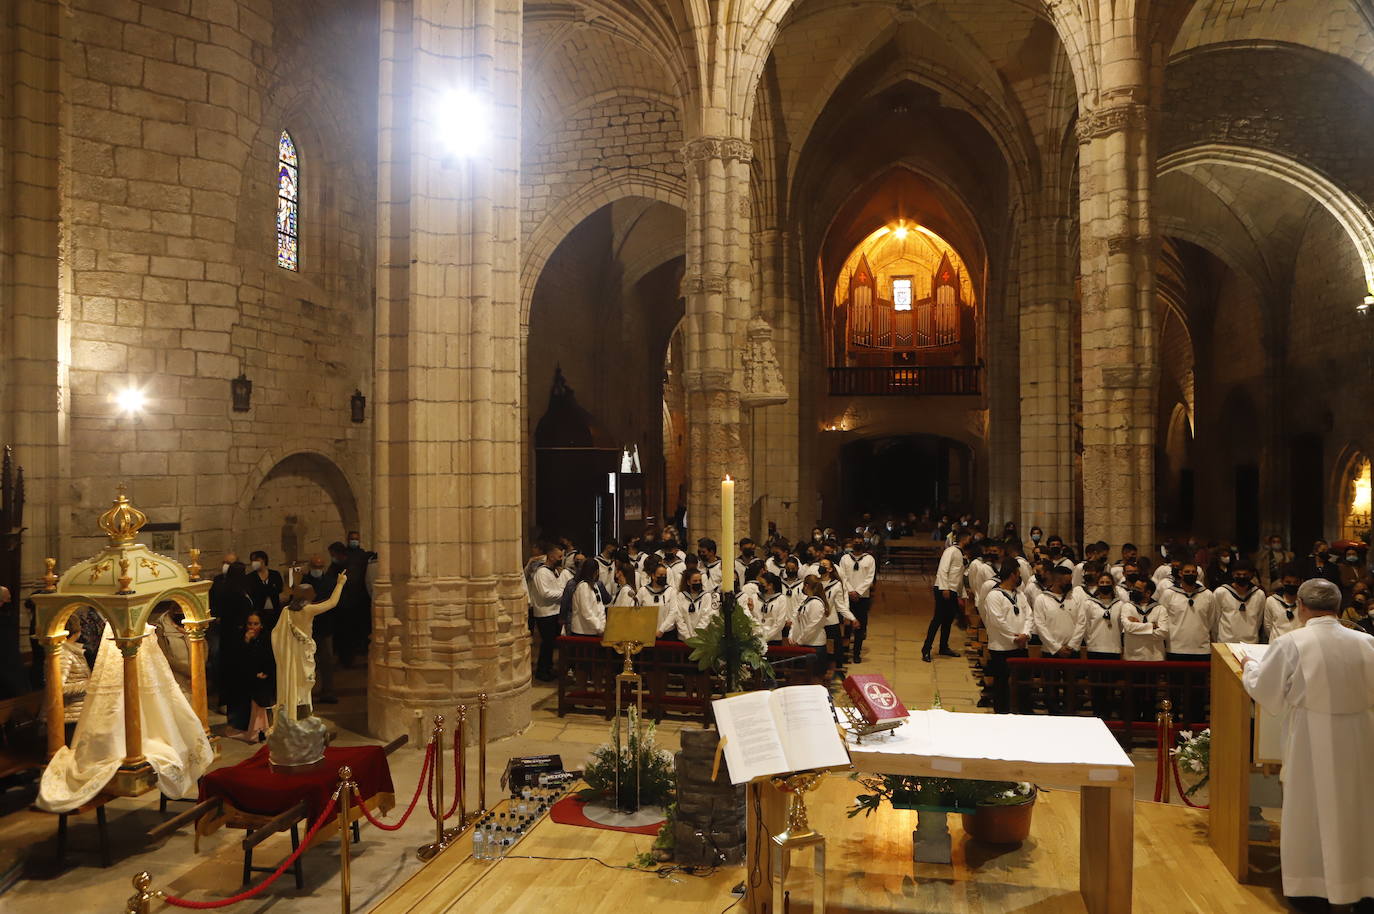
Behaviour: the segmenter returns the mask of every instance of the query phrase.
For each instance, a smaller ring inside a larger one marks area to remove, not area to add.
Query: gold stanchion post
[[[466,813],[465,804],[466,757],[465,752],[465,726],[467,705],[458,705],[455,727],[455,791],[457,807],[457,826],[444,830],[445,842],[450,842],[463,833],[472,822],[476,821],[476,814],[470,819]]]
[[[479,799],[476,814],[479,818],[485,816],[488,811],[486,796],[487,770],[487,717],[488,695],[483,692],[478,694],[479,710],[479,774],[478,789]]]
[[[1157,721],[1159,733],[1158,744],[1160,753],[1164,756],[1159,761],[1163,779],[1162,803],[1171,803],[1172,760],[1170,758],[1170,733],[1172,721],[1172,702],[1168,699],[1164,699],[1161,703],[1161,709],[1157,716]]]
[[[448,844],[443,825],[444,804],[443,799],[443,729],[444,719],[442,715],[435,715],[434,720],[433,741],[434,747],[433,770],[434,787],[433,794],[435,825],[435,839],[433,843],[424,845],[417,849],[417,857],[421,860],[427,862],[444,850]]]
[[[339,800],[340,866],[341,908],[342,914],[350,914],[351,904],[350,840],[351,836],[350,825],[352,812],[351,805],[352,797],[355,786],[351,780],[352,776],[351,768],[345,764],[338,771],[340,782]]]
[[[132,880],[135,893],[128,899],[125,914],[151,914],[151,902],[160,896],[159,892],[151,891],[151,875],[145,870],[135,875]]]

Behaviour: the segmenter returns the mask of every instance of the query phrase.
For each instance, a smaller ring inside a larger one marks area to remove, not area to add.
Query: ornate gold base
[[[157,773],[146,760],[133,766],[121,766],[115,773],[104,789],[104,793],[120,797],[136,797],[155,789],[157,785]]]

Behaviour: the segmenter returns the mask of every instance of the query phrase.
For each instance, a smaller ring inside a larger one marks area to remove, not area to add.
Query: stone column
[[[790,235],[775,228],[755,233],[754,241],[759,307],[749,329],[750,345],[745,361],[756,377],[746,380],[746,399],[759,398],[751,414],[749,449],[754,476],[755,501],[764,507],[751,526],[754,534],[766,533],[768,520],[790,535],[801,528],[799,484],[799,409],[797,393],[800,317],[793,303],[789,266]],[[766,349],[756,341],[766,338]]]
[[[688,182],[686,268],[683,286],[685,298],[683,383],[687,396],[687,440],[688,529],[693,540],[703,536],[718,538],[721,530],[719,483],[727,473],[736,479],[736,539],[750,531],[749,510],[754,500],[750,459],[743,436],[740,398],[742,345],[750,314],[751,280],[749,221],[749,165],[753,149],[748,141],[737,137],[703,136],[688,142],[683,150]]]
[[[63,532],[70,527],[68,473],[69,395],[66,364],[70,359],[70,333],[59,234],[60,215],[59,160],[63,144],[61,91],[65,37],[71,18],[55,0],[30,0],[0,9],[0,110],[0,191],[8,202],[0,216],[0,332],[0,444],[13,444],[16,462],[24,467],[27,495],[24,579],[33,580],[40,576],[39,556],[56,556],[65,564],[70,558]]]
[[[420,721],[489,693],[491,736],[509,734],[528,722],[529,647],[520,574],[520,366],[518,293],[518,192],[521,8],[516,1],[458,5],[436,0],[383,0],[380,37],[379,258],[377,293],[375,515],[380,561],[374,605],[374,639],[370,657],[369,728],[379,737],[420,736]]]
[[[1099,106],[1081,113],[1079,122],[1082,283],[1083,438],[1084,540],[1102,539],[1116,546],[1129,541],[1142,545],[1154,542],[1154,494],[1155,382],[1157,371],[1155,308],[1155,235],[1149,206],[1154,174],[1154,154],[1151,133],[1153,117],[1143,84],[1103,90]]]
[[[1020,309],[1020,474],[1021,531],[1026,535],[1032,526],[1039,525],[1050,535],[1060,535],[1069,541],[1075,540],[1073,501],[1073,444],[1071,323],[1072,307],[1070,280],[1062,252],[1067,244],[1060,220],[1042,216],[1025,221],[1019,255]]]

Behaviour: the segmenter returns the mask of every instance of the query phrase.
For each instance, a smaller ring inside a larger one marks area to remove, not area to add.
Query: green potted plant
[[[598,801],[621,810],[633,810],[643,806],[667,806],[674,798],[675,786],[671,754],[655,746],[655,726],[650,722],[641,728],[636,726],[638,715],[636,709],[630,708],[626,737],[621,737],[619,731],[624,721],[618,717],[611,725],[611,741],[594,750],[589,757],[582,777],[588,786],[579,792],[579,797],[586,802]],[[638,770],[639,798],[636,804],[636,770]]]
[[[1032,813],[1038,790],[1028,783],[949,778],[893,775],[863,776],[853,776],[868,792],[857,795],[847,814],[852,818],[860,813],[868,815],[878,810],[886,802],[894,808],[933,812],[962,814],[964,831],[975,839],[992,844],[1015,844],[1025,840],[1029,833]]]
[[[1189,730],[1183,730],[1178,733],[1179,745],[1171,750],[1180,772],[1187,772],[1195,781],[1183,791],[1186,797],[1191,797],[1209,782],[1210,774],[1210,727],[1196,734]]]

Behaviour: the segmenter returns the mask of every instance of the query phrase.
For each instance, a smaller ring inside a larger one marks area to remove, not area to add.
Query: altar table
[[[1135,767],[1102,721],[1096,718],[970,714],[933,710],[913,712],[909,721],[888,737],[867,738],[860,746],[849,740],[850,757],[859,772],[1029,782],[1039,785],[1080,789],[1081,795],[1079,885],[1088,914],[1129,914],[1132,901],[1134,791]],[[766,837],[784,830],[787,796],[763,781],[749,785],[747,872],[762,874],[757,887],[747,878],[746,910],[752,914],[783,914],[771,911],[773,843]]]

